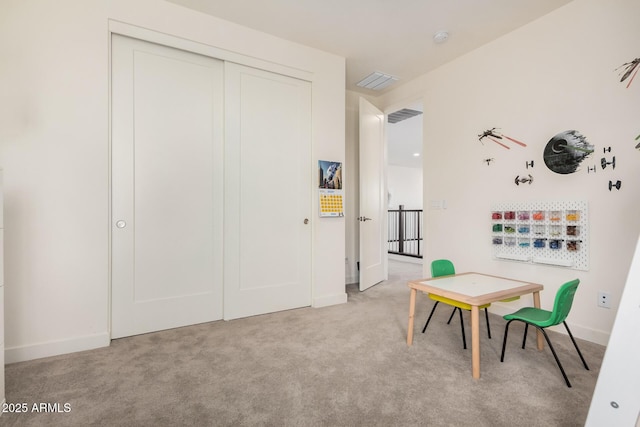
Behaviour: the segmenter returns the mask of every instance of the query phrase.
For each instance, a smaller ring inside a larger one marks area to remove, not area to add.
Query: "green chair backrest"
[[[453,264],[450,260],[444,259],[441,259],[432,261],[431,266],[431,271],[432,277],[437,277],[455,274],[455,269]]]
[[[562,285],[559,289],[556,294],[553,311],[551,317],[548,322],[550,326],[559,324],[565,321],[570,311],[575,294],[580,281],[579,279],[575,279]]]

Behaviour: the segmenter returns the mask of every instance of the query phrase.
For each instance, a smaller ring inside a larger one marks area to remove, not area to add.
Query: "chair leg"
[[[566,374],[553,346],[552,345],[550,340],[544,329],[545,328],[540,328],[536,326],[536,328],[542,332],[547,342],[558,365],[565,380],[567,386],[570,388],[572,387]]]
[[[463,318],[462,314],[462,310],[459,308],[455,308],[459,311],[461,327],[463,343],[463,348],[466,349],[467,349],[466,342],[465,331]]]
[[[535,327],[542,332],[549,347],[550,348],[567,386],[571,388],[572,387],[565,372],[561,363],[549,338],[544,329],[533,325]],[[507,340],[508,332],[509,327],[512,322],[518,319],[509,320],[505,326],[505,330],[501,355],[501,362],[503,362],[504,358]],[[525,329],[524,340],[526,341],[527,330],[529,325],[526,321],[525,324]],[[523,349],[524,347],[524,341],[523,343]]]
[[[581,352],[580,351],[574,338],[566,323],[567,322],[562,321],[574,345],[586,370],[590,370]]]
[[[507,341],[508,331],[510,325],[513,320],[510,320],[506,323],[505,328],[503,342],[501,357],[500,361],[503,362],[504,360],[505,350]]]
[[[426,322],[422,331],[422,333],[425,333],[427,327],[432,317],[437,306],[439,302],[440,301],[436,301],[434,305]]]
[[[447,324],[451,324],[450,323],[453,317],[458,309],[457,307],[454,307],[449,319],[447,323]]]
[[[529,324],[525,322],[525,327],[524,334],[523,338],[522,349],[525,349],[526,340],[527,336],[528,328]]]
[[[485,315],[487,327],[488,334],[488,338],[491,339],[491,333],[489,319],[488,312],[486,308],[485,309]]]

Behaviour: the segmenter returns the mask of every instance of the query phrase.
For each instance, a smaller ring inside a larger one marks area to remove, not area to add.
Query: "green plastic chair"
[[[563,323],[572,341],[585,368],[589,371],[589,368],[565,320],[570,312],[575,293],[580,282],[578,278],[564,284],[560,287],[556,294],[553,311],[549,311],[533,307],[528,307],[522,308],[514,313],[503,316],[508,322],[506,323],[501,357],[501,362],[504,362],[505,349],[507,340],[508,329],[512,321],[520,321],[525,323],[524,337],[521,349],[525,348],[528,326],[532,325],[542,332],[549,346],[568,387],[571,387],[569,380],[545,330],[545,328],[557,325]]]
[[[464,349],[466,349],[466,339],[463,319],[462,314],[462,309],[470,311],[472,306],[466,303],[435,295],[429,294],[429,297],[436,302],[435,303],[421,333],[425,333],[428,325],[434,313],[436,308],[440,302],[447,304],[454,307],[447,323],[449,325],[456,311],[458,311],[460,317],[463,345]],[[440,277],[455,274],[455,268],[452,262],[446,259],[441,259],[432,261],[431,266],[431,271],[432,277]],[[479,307],[480,309],[484,309],[487,326],[488,336],[491,340],[491,334],[488,314],[487,309],[491,304],[486,304]]]

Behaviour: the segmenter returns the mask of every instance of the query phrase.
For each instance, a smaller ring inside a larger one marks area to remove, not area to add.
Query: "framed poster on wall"
[[[344,217],[342,170],[342,162],[320,160],[318,163],[318,169],[319,217]]]

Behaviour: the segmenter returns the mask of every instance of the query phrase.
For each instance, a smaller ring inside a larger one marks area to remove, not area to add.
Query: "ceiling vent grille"
[[[392,113],[388,115],[388,123],[396,123],[418,115],[420,115],[424,112],[411,109],[403,109]]]
[[[392,84],[398,80],[398,78],[390,75],[379,72],[375,72],[364,78],[364,79],[357,83],[357,86],[373,90],[380,90]]]

